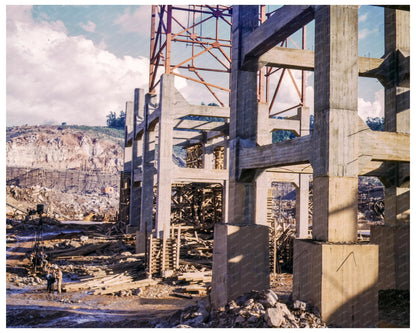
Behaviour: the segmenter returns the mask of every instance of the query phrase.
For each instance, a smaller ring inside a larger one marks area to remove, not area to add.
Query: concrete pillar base
[[[294,244],[293,289],[293,299],[305,301],[317,308],[325,322],[339,327],[354,328],[376,327],[378,322],[378,292],[376,287],[378,279],[378,245],[370,244],[337,244],[325,243],[309,240],[301,240],[295,239]]]
[[[144,232],[136,231],[136,254],[140,254],[144,255],[145,253],[146,234]]]
[[[270,285],[269,276],[269,258],[268,239],[269,231],[267,226],[259,225],[244,225],[216,224],[214,230],[213,276],[211,298],[214,308],[224,306],[227,302],[253,290],[261,290],[268,289]]]
[[[378,290],[397,289],[410,290],[410,224],[401,224],[396,226],[382,225],[371,226],[371,235],[370,242],[379,246],[379,273]]]

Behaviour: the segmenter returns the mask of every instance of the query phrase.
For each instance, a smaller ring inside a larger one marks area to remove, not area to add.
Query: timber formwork
[[[293,298],[305,301],[318,308],[324,321],[340,327],[376,327],[378,320],[378,290],[385,281],[383,274],[388,272],[391,285],[409,286],[409,270],[409,183],[410,141],[409,130],[410,98],[409,75],[409,7],[397,8],[391,6],[385,7],[386,53],[382,59],[358,57],[358,6],[282,6],[262,24],[258,24],[258,6],[233,6],[233,18],[230,129],[229,219],[227,224],[217,224],[215,230],[212,300],[215,306],[222,306],[229,300],[247,291],[269,288],[268,274],[267,234],[257,219],[259,208],[259,175],[263,170],[280,169],[302,170],[313,175],[313,217],[312,240],[296,239],[294,243]],[[263,138],[268,123],[263,121],[260,110],[263,106],[257,99],[257,71],[265,59],[269,65],[314,71],[314,107],[315,121],[312,133],[285,142],[272,144]],[[372,243],[364,244],[357,242],[358,175],[380,176],[386,186],[386,225],[380,229]],[[384,132],[373,132],[358,116],[358,75],[377,78],[385,87],[386,128]],[[315,52],[303,50],[283,50],[275,47],[283,40],[315,19]]]

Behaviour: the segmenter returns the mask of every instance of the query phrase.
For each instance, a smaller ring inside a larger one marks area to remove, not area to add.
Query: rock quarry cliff
[[[99,170],[105,173],[111,173],[116,174],[123,170],[123,150],[119,139],[95,132],[91,130],[80,130],[75,128],[59,126],[28,126],[24,127],[16,127],[8,128],[6,134],[6,166],[11,167],[36,168],[59,170],[73,169],[92,170]]]

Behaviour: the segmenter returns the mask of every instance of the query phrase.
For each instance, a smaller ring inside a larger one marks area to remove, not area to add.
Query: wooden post
[[[181,227],[182,226],[178,225],[177,235],[176,250],[176,257],[175,268],[178,269],[179,269],[179,264],[180,252],[181,242],[180,238],[181,232]]]
[[[153,237],[152,233],[150,233],[149,242],[148,260],[148,274],[147,274],[149,279],[153,278],[152,277],[152,269],[153,253],[152,248],[153,250],[152,242],[153,244]]]

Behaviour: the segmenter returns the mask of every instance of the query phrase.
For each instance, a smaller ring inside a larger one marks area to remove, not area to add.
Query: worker
[[[42,269],[46,269],[48,263],[47,256],[43,251],[40,251],[40,257],[41,267]]]
[[[46,275],[47,283],[47,292],[50,293],[53,291],[53,283],[55,282],[54,271],[52,272],[49,270],[48,270]]]
[[[62,284],[63,275],[61,269],[58,267],[56,274],[57,290],[59,294],[61,294]]]

